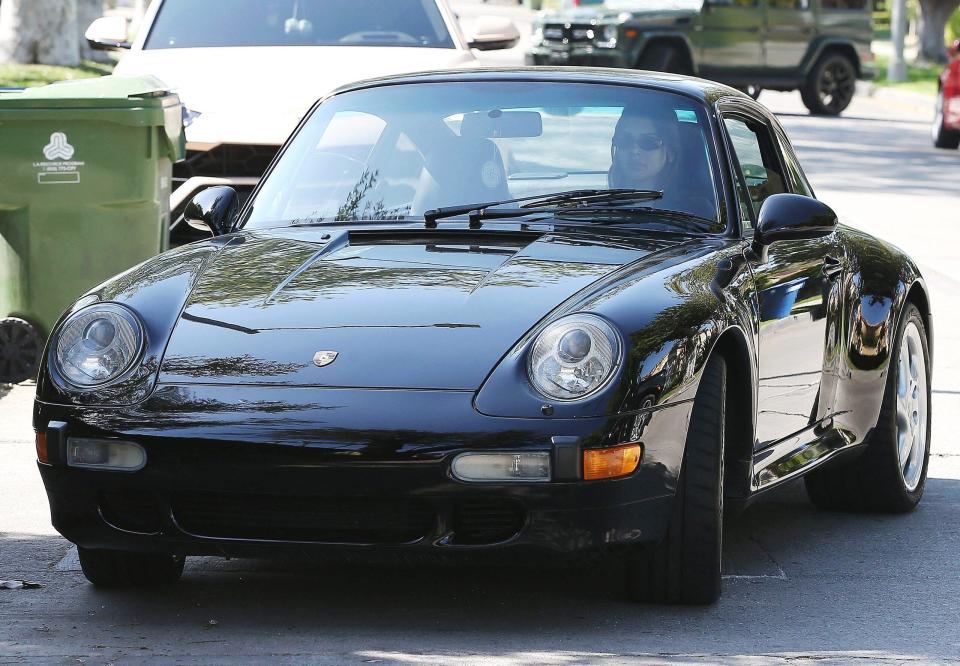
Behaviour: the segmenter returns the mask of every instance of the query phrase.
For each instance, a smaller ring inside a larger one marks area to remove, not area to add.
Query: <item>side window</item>
[[[786,192],[777,153],[768,130],[761,124],[730,117],[723,119],[739,165],[738,181],[741,173],[745,182],[738,183],[742,190],[740,194],[743,220],[750,219],[749,208],[751,206],[754,214],[758,213],[763,203],[770,195]]]
[[[777,137],[785,165],[786,173],[790,186],[791,191],[795,193],[810,197],[814,196],[813,191],[802,170],[794,152],[785,137],[778,133]]]

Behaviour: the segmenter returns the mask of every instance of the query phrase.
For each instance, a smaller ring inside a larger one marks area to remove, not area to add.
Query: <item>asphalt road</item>
[[[916,512],[905,516],[848,515],[817,512],[796,484],[757,504],[727,525],[725,594],[716,606],[696,609],[634,605],[622,600],[617,567],[561,569],[550,565],[505,568],[406,566],[374,567],[193,559],[180,586],[166,591],[98,592],[83,580],[73,548],[50,527],[45,496],[35,467],[30,418],[32,386],[0,387],[0,579],[26,579],[42,583],[40,590],[0,590],[0,664],[27,662],[96,663],[266,661],[281,663],[385,663],[542,664],[719,662],[741,664],[800,663],[960,663],[960,449],[955,436],[960,427],[960,198],[955,182],[960,154],[930,149],[926,123],[930,111],[896,100],[861,99],[839,120],[806,116],[796,95],[765,93],[761,100],[779,113],[821,198],[838,210],[843,220],[894,241],[916,257],[932,287],[936,337],[933,455],[925,498]],[[485,10],[526,18],[512,3],[488,7],[465,1],[456,4],[465,22]]]

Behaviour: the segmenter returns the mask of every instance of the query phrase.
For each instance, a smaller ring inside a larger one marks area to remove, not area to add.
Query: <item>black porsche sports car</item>
[[[214,237],[162,254],[95,288],[66,311],[47,344],[34,410],[38,458],[56,529],[75,544],[88,580],[105,587],[177,581],[186,555],[269,555],[283,552],[604,553],[626,559],[626,588],[634,599],[709,604],[721,593],[721,533],[725,507],[740,506],[802,473],[813,503],[827,509],[903,512],[914,508],[923,493],[930,439],[931,318],[927,289],[914,263],[897,248],[838,223],[832,210],[816,199],[780,124],[763,106],[730,88],[691,78],[624,71],[541,68],[428,73],[356,83],[324,98],[304,119],[247,202],[223,186],[204,191],[191,203],[186,218]]]

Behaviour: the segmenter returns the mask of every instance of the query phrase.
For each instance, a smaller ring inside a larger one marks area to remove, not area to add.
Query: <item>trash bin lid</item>
[[[109,76],[60,82],[49,85],[8,92],[0,92],[0,124],[22,121],[60,121],[64,119],[106,122],[138,127],[164,127],[168,152],[174,162],[183,159],[185,151],[181,104],[177,95],[170,92],[170,88],[156,77],[148,76]]]
[[[0,92],[0,109],[40,109],[61,108],[82,109],[163,107],[165,98],[170,94],[170,87],[153,76],[112,76],[65,81],[16,91]]]

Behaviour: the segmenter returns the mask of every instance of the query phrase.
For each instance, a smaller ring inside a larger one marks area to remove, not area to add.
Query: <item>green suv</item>
[[[874,71],[870,42],[873,34],[871,4],[868,0],[607,0],[603,7],[579,8],[542,14],[536,21],[527,63],[538,65],[569,65],[632,68],[695,75],[715,80],[758,95],[761,89],[800,90],[805,106],[814,114],[839,115],[853,99],[857,79],[873,79]]]

